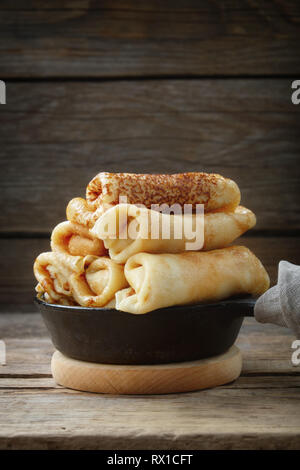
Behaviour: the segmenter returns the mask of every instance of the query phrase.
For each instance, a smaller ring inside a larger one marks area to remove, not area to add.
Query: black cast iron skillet
[[[54,347],[67,356],[84,361],[113,364],[156,364],[196,360],[221,354],[228,350],[234,343],[241,327],[244,316],[253,316],[253,309],[256,299],[249,297],[229,299],[215,303],[198,304],[185,306],[176,306],[160,309],[144,314],[136,315],[112,309],[54,305],[36,298],[36,302],[50,333]]]

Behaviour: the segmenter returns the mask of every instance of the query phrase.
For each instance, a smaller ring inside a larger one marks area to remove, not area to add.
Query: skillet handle
[[[239,300],[238,305],[240,312],[241,316],[248,317],[254,317],[254,306],[257,300],[257,298],[245,298]]]

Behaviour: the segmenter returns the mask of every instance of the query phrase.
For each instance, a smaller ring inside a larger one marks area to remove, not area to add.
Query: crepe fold
[[[86,255],[102,256],[106,254],[106,250],[104,246],[103,241],[93,235],[88,228],[82,225],[74,223],[68,221],[64,221],[56,226],[53,231],[51,237],[51,247],[53,251],[69,254],[75,256],[88,256]]]
[[[161,174],[147,174],[113,173],[102,172],[95,176],[88,185],[86,191],[86,200],[91,208],[95,209],[101,207],[106,210],[109,205],[115,205],[121,202],[119,198],[122,196],[127,198],[126,203],[133,204],[142,204],[148,208],[153,204],[161,205],[166,204],[170,206],[174,204],[178,204],[182,206],[185,204],[190,204],[194,207],[198,204],[204,204],[205,211],[209,211],[219,209],[233,209],[239,205],[240,201],[240,190],[235,182],[218,174],[211,174],[200,172],[165,175]]]
[[[177,254],[156,254],[140,253],[133,256],[126,262],[124,272],[130,287],[116,293],[116,309],[136,314],[143,314],[153,310],[174,305],[193,304],[191,303],[218,301],[234,295],[243,294],[261,295],[269,288],[269,276],[260,261],[248,248],[241,246],[233,246],[222,249],[205,252],[189,252]]]
[[[115,293],[128,285],[124,275],[123,266],[117,264],[107,257],[85,256],[73,256],[60,252],[47,252],[39,255],[36,259],[34,265],[34,273],[38,283],[36,289],[39,294],[43,294],[45,300],[50,303],[65,304],[73,305],[78,304],[85,307],[113,307]]]
[[[225,247],[231,243],[238,237],[255,225],[256,219],[253,212],[239,205],[233,212],[214,212],[203,214],[180,215],[176,214],[163,214],[156,211],[127,204],[119,204],[106,211],[96,222],[91,232],[94,236],[104,240],[104,245],[109,251],[109,257],[118,263],[124,263],[133,255],[140,252],[155,253],[179,253],[188,250],[211,250]]]
[[[82,226],[88,228],[92,228],[98,219],[105,211],[104,206],[100,206],[96,208],[91,207],[85,199],[77,197],[69,201],[66,210],[67,219],[71,222]]]

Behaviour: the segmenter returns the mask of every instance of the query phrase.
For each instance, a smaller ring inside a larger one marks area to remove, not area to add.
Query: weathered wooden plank
[[[14,304],[24,307],[24,304],[31,304],[35,294],[34,287],[36,283],[33,275],[32,266],[35,258],[39,253],[50,250],[49,239],[29,238],[21,239],[3,238],[0,244],[0,304],[10,304],[11,311]],[[296,264],[300,264],[300,245],[298,237],[250,237],[244,236],[236,241],[236,244],[246,245],[261,259],[270,275],[272,284],[276,283],[277,277],[278,262],[282,259],[287,260]]]
[[[296,0],[288,2],[266,2],[262,5],[245,0],[238,2],[228,0],[224,2],[169,1],[162,4],[154,0],[145,3],[124,1],[112,2],[87,2],[83,0],[71,3],[71,8],[64,2],[32,2],[18,1],[15,7],[5,0],[2,5],[0,28],[2,40],[2,78],[11,77],[91,76],[98,77],[125,76],[207,74],[212,75],[223,74],[294,74],[300,71],[297,47],[299,36],[299,8]]]
[[[72,197],[84,194],[87,183],[98,171],[167,172],[198,171],[218,172],[236,180],[241,187],[243,204],[253,209],[257,215],[257,230],[300,229],[300,170],[299,163],[300,139],[298,119],[300,108],[290,102],[291,80],[169,80],[164,81],[123,81],[103,83],[9,83],[8,88],[8,104],[1,108],[1,116],[0,181],[2,189],[3,208],[0,213],[0,231],[5,232],[49,232],[57,222],[65,217],[65,206]]]
[[[146,4],[142,2],[123,0],[115,0],[112,5],[109,0],[89,0],[88,4],[82,0],[14,0],[13,4],[10,0],[2,0],[0,10],[21,11],[41,10],[45,11],[58,10],[90,10],[94,11],[117,10],[149,12],[157,12],[155,11],[165,12],[173,10],[178,13],[183,12],[197,12],[195,11],[205,12],[214,11],[216,6],[211,0],[204,3],[200,3],[195,0],[188,0],[184,2],[181,0],[165,0],[163,4],[158,0],[150,1]],[[223,0],[222,5],[222,10],[235,11],[251,10],[251,3],[244,0]],[[293,0],[279,0],[277,3],[281,9],[281,13],[298,16],[300,13],[299,3]],[[274,14],[274,2],[266,2],[261,6],[264,13]]]
[[[280,260],[286,260],[295,264],[300,264],[300,256],[299,237],[252,237],[245,235],[237,240],[234,244],[238,244],[245,245],[254,252],[263,263],[267,270],[270,276],[271,284],[275,284],[277,282],[278,264]]]
[[[159,141],[151,139],[134,139],[117,141],[55,144],[7,144],[0,148],[2,197],[3,209],[0,214],[0,230],[5,233],[9,231],[33,233],[48,233],[60,221],[65,219],[65,211],[68,201],[74,197],[84,195],[86,185],[95,174],[100,171],[161,173],[189,171],[203,171],[220,173],[235,180],[240,186],[242,193],[242,203],[253,210],[257,216],[257,230],[299,230],[300,224],[299,199],[299,167],[296,162],[299,150],[298,145],[288,139],[279,141],[253,142],[240,141],[235,144],[227,145],[205,145],[189,139],[182,141],[171,138]],[[264,162],[266,155],[272,156],[274,160],[270,159]],[[233,162],[228,161],[232,156]]]
[[[7,343],[7,366],[0,367],[0,449],[39,449],[107,449],[111,448],[126,449],[156,448],[161,449],[258,449],[298,449],[300,444],[299,399],[300,376],[288,359],[292,337],[287,330],[278,327],[258,324],[254,319],[246,319],[240,333],[238,343],[244,354],[244,366],[242,375],[236,382],[217,388],[193,393],[153,396],[114,396],[89,394],[65,389],[56,385],[50,375],[50,359],[53,348],[46,333],[39,314],[1,314],[0,319],[1,336]],[[253,368],[249,370],[249,356]],[[263,361],[268,368],[262,368]],[[259,370],[255,365],[260,362]]]
[[[1,339],[5,339],[7,341],[8,339],[17,340],[23,339],[22,340],[35,338],[35,340],[47,338],[48,334],[46,327],[42,319],[41,315],[37,314],[37,309],[31,304],[31,312],[24,315],[19,313],[15,313],[11,314],[3,310],[0,316],[0,335]]]
[[[0,303],[13,304],[32,304],[35,294],[34,288],[36,284],[33,273],[33,264],[34,260],[39,253],[43,251],[50,251],[50,244],[48,239],[2,239],[0,245]]]
[[[5,143],[14,142],[25,143],[108,141],[113,138],[124,139],[132,137],[145,138],[155,134],[157,138],[172,137],[172,129],[182,132],[182,138],[230,143],[239,136],[249,140],[259,137],[265,141],[285,135],[297,137],[294,126],[300,113],[299,108],[293,104],[289,98],[292,92],[291,85],[292,81],[288,79],[192,79],[182,80],[113,81],[103,82],[61,82],[7,83],[8,103],[1,110],[1,134]],[[254,133],[257,118],[259,127],[265,126],[264,133]],[[199,120],[203,121],[199,127]]]
[[[243,370],[242,374],[246,376],[269,375],[280,375],[284,373],[300,375],[300,366],[293,365],[291,361],[292,354],[294,351],[291,347],[295,338],[288,329],[280,328],[274,325],[268,324],[259,324],[254,318],[249,319],[245,319],[241,330],[236,342],[236,345],[241,349],[243,357]]]
[[[154,449],[252,449],[256,448],[275,449],[298,449],[300,442],[299,415],[298,410],[300,397],[297,389],[228,389],[224,387],[187,394],[152,396],[130,396],[114,397],[83,393],[52,393],[11,390],[2,390],[0,396],[0,444],[0,448],[71,449]]]
[[[293,389],[292,392],[293,392],[300,388],[300,375],[288,376],[288,375],[275,376],[241,376],[235,381],[225,385],[219,386],[227,390],[234,389]],[[46,393],[62,393],[77,394],[82,392],[65,388],[55,383],[53,378],[12,377],[6,378],[0,377],[0,394],[2,390],[16,390],[19,394],[26,393],[36,393],[36,391],[43,390],[48,392]]]
[[[47,331],[39,314],[2,314],[0,316],[0,338],[6,342],[7,357],[6,366],[0,366],[0,378],[47,378],[51,377],[50,362],[54,349]],[[291,345],[295,338],[289,330],[272,325],[260,324],[252,318],[246,318],[244,322],[236,343],[243,353],[243,375],[248,378],[267,375],[276,376],[300,376],[300,366],[294,366],[291,361],[292,350]]]
[[[257,229],[270,230],[299,230],[300,224],[299,201],[299,171],[296,165],[297,146],[292,141],[248,143],[243,141],[231,146],[218,146],[220,150],[209,153],[203,154],[201,143],[186,141],[185,143],[171,139],[164,142],[155,142],[151,139],[133,140],[127,145],[126,139],[109,143],[91,142],[76,144],[27,144],[23,145],[7,144],[0,149],[2,195],[5,201],[0,216],[0,230],[6,233],[10,230],[15,232],[48,233],[60,221],[65,219],[65,209],[69,200],[76,196],[83,196],[88,182],[99,171],[121,172],[125,170],[131,172],[167,172],[197,171],[218,172],[237,181],[242,191],[242,203],[253,210],[257,216]],[[227,160],[231,156],[236,160],[243,154],[240,164],[221,163],[224,153]],[[274,164],[263,161],[266,155],[273,155]],[[188,145],[190,153],[186,153]]]
[[[51,377],[51,372],[50,368],[51,358],[54,351],[54,347],[51,342],[47,332],[43,338],[7,339],[6,340],[4,335],[1,339],[5,340],[6,350],[6,365],[2,366],[0,364],[0,378],[7,378],[16,377],[23,378],[47,378]]]
[[[17,390],[21,392],[24,391],[27,393],[30,391],[36,392],[37,390],[41,390],[48,391],[48,393],[54,392],[58,390],[62,390],[62,388],[54,382],[53,378],[14,378],[12,377],[6,378],[0,377],[0,390]],[[292,377],[292,379],[296,379],[291,381],[289,379],[286,383],[287,387],[296,385],[297,388],[297,377]],[[272,388],[271,381],[267,381],[267,387],[269,384]],[[278,382],[275,378],[275,387]]]
[[[54,118],[63,121],[66,126],[69,119],[79,122],[85,119],[96,120],[96,125],[91,129],[87,129],[91,136],[96,137],[95,128],[102,132],[98,122],[110,118],[124,118],[124,126],[128,118],[141,118],[153,115],[157,116],[168,114],[237,112],[242,113],[277,113],[286,112],[299,114],[299,108],[288,99],[293,91],[291,87],[292,80],[288,78],[227,78],[201,78],[141,80],[83,80],[75,81],[39,80],[32,82],[7,81],[8,100],[6,106],[1,108],[1,116],[4,116],[3,123],[8,131],[13,123],[7,122],[13,113],[18,129],[25,129],[18,137],[21,141],[31,141],[25,130],[38,122],[41,128],[48,122],[50,137],[45,138],[45,132],[35,135],[38,140],[47,141],[54,137],[62,141],[68,141],[68,137],[61,133],[54,134]],[[7,141],[12,141],[12,135],[5,132],[2,137]],[[71,136],[78,141],[82,140],[81,134],[75,133]],[[29,124],[23,121],[30,120]]]

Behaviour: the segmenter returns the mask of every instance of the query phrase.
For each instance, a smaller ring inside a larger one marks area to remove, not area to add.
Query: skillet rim
[[[33,302],[46,308],[57,310],[68,310],[83,314],[87,312],[116,312],[136,317],[147,315],[159,311],[173,310],[179,311],[188,309],[192,310],[197,309],[214,308],[227,307],[231,305],[236,306],[240,306],[248,309],[247,315],[241,311],[241,316],[254,316],[254,306],[258,298],[250,295],[243,295],[245,296],[233,297],[216,302],[210,302],[190,304],[169,306],[158,309],[142,314],[135,314],[118,310],[114,308],[96,307],[85,307],[77,305],[74,306],[58,304],[52,304],[45,301],[36,296]]]

